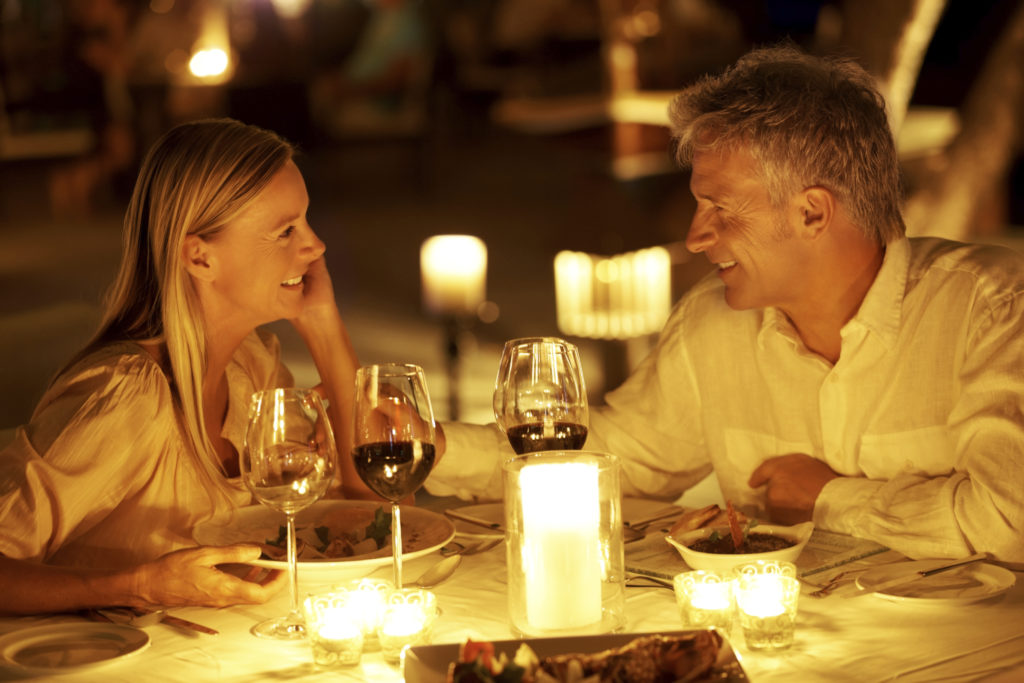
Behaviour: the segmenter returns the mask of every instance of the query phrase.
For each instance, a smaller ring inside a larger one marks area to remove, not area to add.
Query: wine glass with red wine
[[[359,368],[356,379],[355,426],[353,457],[355,468],[361,479],[372,491],[391,502],[393,559],[395,587],[402,588],[402,545],[399,501],[415,492],[423,483],[434,465],[436,427],[423,371],[419,366],[404,364],[376,364]]]
[[[513,339],[505,344],[500,362],[493,401],[494,412],[497,423],[505,433],[514,451],[519,454],[548,450],[579,450],[585,445],[588,431],[588,403],[578,350],[576,346],[562,339],[549,337]]]

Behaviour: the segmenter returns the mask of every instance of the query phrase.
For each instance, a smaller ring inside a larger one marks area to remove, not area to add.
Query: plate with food
[[[756,520],[746,518],[732,510],[729,504],[725,525],[711,524],[703,527],[691,521],[692,529],[684,530],[677,526],[664,539],[675,547],[686,564],[693,569],[727,571],[740,564],[760,560],[770,560],[795,562],[811,537],[814,527],[812,521],[790,526],[760,523]],[[706,511],[715,513],[709,519],[716,520],[721,517],[718,511],[709,509],[719,506],[710,506]]]
[[[717,630],[693,630],[659,633],[626,633],[602,635],[476,642],[411,647],[404,660],[405,683],[443,683],[454,680],[472,680],[484,683],[502,680],[520,680],[524,683],[561,683],[596,675],[602,680],[641,680],[639,672],[657,672],[660,680],[689,680],[744,681],[748,680],[728,640]]]
[[[302,583],[326,584],[364,576],[374,569],[391,563],[391,517],[389,504],[369,501],[321,500],[296,514],[296,537],[298,580]],[[260,505],[240,508],[228,523],[222,525],[198,524],[192,536],[200,545],[223,545],[235,543],[253,543],[261,545],[265,554],[251,564],[265,568],[286,570],[286,527],[282,513]],[[402,530],[403,559],[410,560],[436,551],[454,538],[456,529],[450,520],[434,512],[413,506],[400,506]]]

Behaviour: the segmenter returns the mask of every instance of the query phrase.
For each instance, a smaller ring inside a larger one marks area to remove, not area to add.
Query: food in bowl
[[[773,550],[758,548],[740,548],[753,552],[711,552],[703,550],[699,542],[715,535],[720,538],[724,538],[731,544],[731,533],[729,527],[722,526],[695,530],[666,536],[666,541],[675,547],[684,561],[690,568],[717,571],[727,571],[739,564],[757,560],[775,560],[795,562],[809,540],[814,527],[811,521],[791,526],[784,526],[762,523],[755,525],[756,533],[776,537],[790,546]],[[747,535],[752,536],[753,532],[748,531]]]
[[[721,534],[713,533],[707,537],[696,540],[687,547],[698,552],[722,554],[746,554],[770,552],[791,547],[797,543],[796,539],[780,535],[747,531],[738,548],[731,535],[727,536]]]

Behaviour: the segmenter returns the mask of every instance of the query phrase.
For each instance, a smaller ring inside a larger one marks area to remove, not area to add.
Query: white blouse
[[[189,453],[190,448],[179,425],[180,416],[167,378],[155,360],[137,344],[127,342],[108,345],[85,357],[57,379],[45,393],[28,424],[18,429],[13,442],[0,452],[0,555],[61,565],[117,568],[149,560],[176,549],[193,546],[192,529],[199,521],[227,519],[234,508],[251,504],[251,495],[239,478],[226,480],[222,493],[209,490]],[[241,344],[227,370],[229,405],[222,435],[241,453],[250,397],[255,389],[291,385],[291,376],[279,361],[280,351],[276,336],[253,333]]]

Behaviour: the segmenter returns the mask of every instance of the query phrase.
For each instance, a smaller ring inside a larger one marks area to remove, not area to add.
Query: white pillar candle
[[[487,250],[483,241],[476,237],[468,235],[439,235],[427,239],[421,247],[420,261],[423,301],[426,308],[433,313],[441,315],[474,315],[485,300],[486,284]]]
[[[601,570],[599,542],[600,504],[597,467],[586,463],[550,463],[523,467],[520,478],[522,492],[524,569],[527,619],[532,626],[542,629],[563,629],[580,627],[600,622],[602,617]]]

